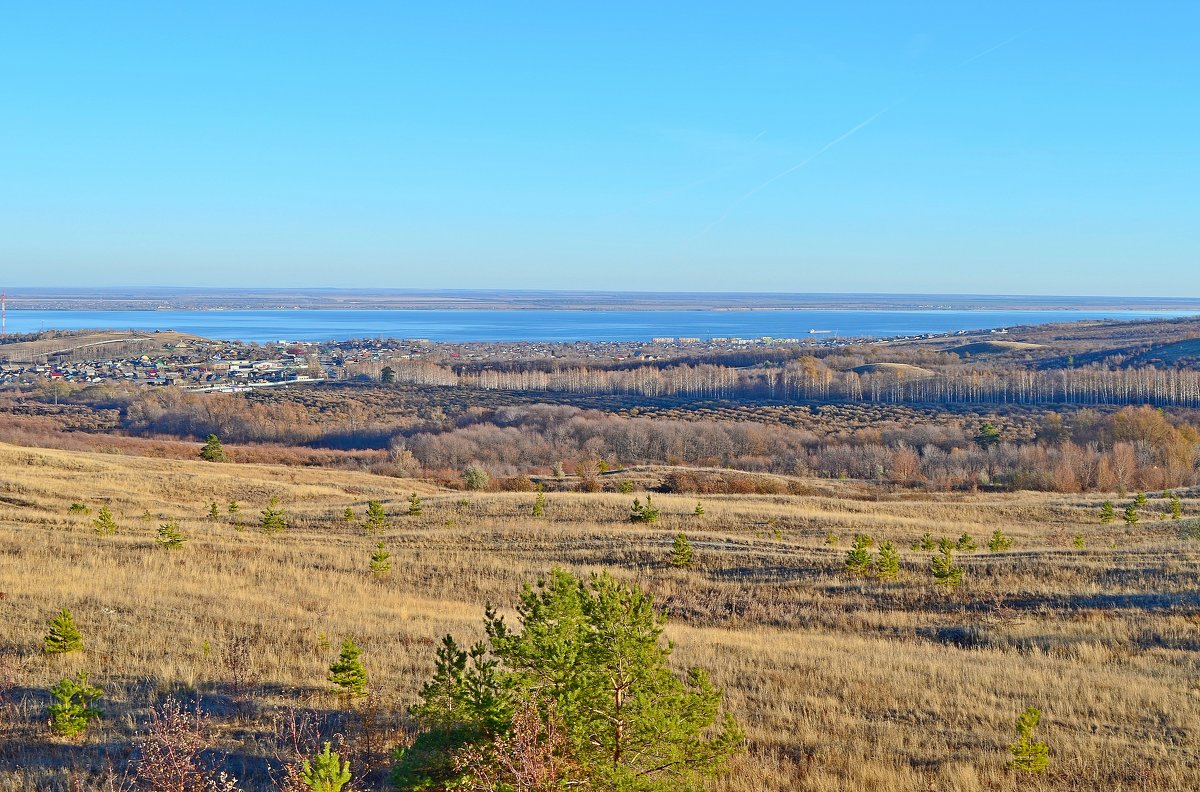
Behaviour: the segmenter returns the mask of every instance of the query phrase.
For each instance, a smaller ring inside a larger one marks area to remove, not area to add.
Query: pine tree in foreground
[[[59,654],[83,650],[84,646],[81,634],[75,625],[71,614],[67,608],[63,608],[59,614],[51,620],[48,631],[44,638],[44,652],[48,654]]]
[[[1116,517],[1114,504],[1110,501],[1106,501],[1101,505],[1100,516],[1100,521],[1104,524],[1112,523]]]
[[[1017,740],[1009,746],[1012,756],[1009,766],[1016,770],[1029,773],[1043,772],[1048,767],[1049,761],[1048,746],[1043,742],[1034,740],[1033,733],[1040,720],[1041,711],[1035,707],[1030,707],[1019,716],[1016,724]]]
[[[110,535],[117,531],[118,527],[108,506],[106,505],[100,507],[96,518],[92,521],[97,534],[102,535]]]
[[[1129,504],[1124,511],[1124,523],[1129,526],[1136,525],[1139,521],[1139,517],[1136,506],[1133,504]]]
[[[682,531],[675,536],[672,549],[671,560],[672,565],[681,568],[690,568],[694,562],[694,554],[693,549],[685,534]]]
[[[351,779],[350,765],[349,761],[343,761],[338,753],[331,751],[331,743],[325,742],[322,751],[311,760],[304,760],[299,775],[300,780],[313,792],[340,792]]]
[[[66,737],[74,737],[85,731],[89,722],[103,714],[99,709],[91,705],[103,696],[103,690],[88,683],[86,672],[81,671],[74,677],[65,677],[51,688],[50,692],[55,701],[49,708],[51,729],[58,735]]]
[[[328,680],[336,686],[341,693],[350,696],[364,695],[366,691],[367,679],[367,674],[360,661],[361,651],[356,645],[353,640],[349,638],[343,641],[339,658],[331,664]]]
[[[697,502],[695,508],[693,512],[693,516],[697,517],[701,517],[705,515],[705,510],[701,502]]]
[[[543,778],[545,785],[516,785],[528,770],[550,759],[545,749],[549,733],[562,733],[562,744],[551,753],[559,770],[569,770],[571,788],[667,792],[705,788],[705,782],[720,773],[731,756],[743,750],[743,733],[733,718],[721,712],[721,694],[700,668],[678,675],[671,668],[672,645],[662,638],[666,619],[642,589],[602,573],[584,581],[560,569],[522,590],[517,610],[519,624],[511,625],[489,608],[484,618],[486,640],[465,651],[448,635],[437,652],[436,674],[421,690],[421,702],[411,709],[419,730],[411,745],[399,751],[392,781],[398,789],[456,789],[485,775],[497,783],[467,789],[562,790],[561,772]],[[522,774],[514,774],[515,753],[525,753],[533,763],[517,762]],[[523,709],[535,718],[522,729]],[[525,735],[515,744],[500,745],[519,733]],[[522,702],[537,701],[532,708],[522,708]]]

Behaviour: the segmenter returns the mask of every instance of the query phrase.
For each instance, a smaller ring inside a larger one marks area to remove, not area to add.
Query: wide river
[[[517,310],[510,309],[382,310],[176,310],[136,311],[8,310],[7,327],[11,334],[53,329],[175,330],[211,338],[260,342],[333,340],[381,337],[424,339],[440,341],[639,341],[659,337],[692,337],[789,338],[810,337],[810,330],[831,331],[816,337],[894,337],[1096,319],[1147,319],[1198,315],[1187,311],[1059,310]]]

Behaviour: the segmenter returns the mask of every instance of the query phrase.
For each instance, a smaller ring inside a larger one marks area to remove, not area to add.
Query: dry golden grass
[[[423,483],[342,471],[149,459],[0,446],[0,685],[10,690],[0,734],[0,790],[95,788],[95,769],[125,760],[148,707],[168,692],[200,696],[213,715],[218,749],[249,789],[267,788],[263,763],[280,755],[274,729],[290,703],[318,712],[352,741],[356,768],[371,770],[359,787],[382,788],[386,749],[404,739],[404,710],[432,669],[434,643],[448,631],[466,640],[478,637],[484,603],[510,605],[520,584],[557,564],[582,572],[605,569],[644,585],[669,612],[678,664],[708,667],[749,734],[749,751],[713,790],[1014,790],[1023,787],[1005,766],[1015,715],[1031,704],[1045,710],[1041,734],[1053,748],[1052,771],[1034,787],[1047,789],[1159,790],[1200,788],[1197,585],[1200,555],[1152,499],[1139,526],[1099,526],[1097,498],[1035,495],[916,496],[876,501],[832,496],[708,496],[703,517],[692,516],[696,497],[654,495],[664,517],[651,527],[626,522],[631,495],[549,493],[546,519],[530,518],[531,494],[440,492]],[[44,725],[45,688],[79,667],[105,688],[107,716],[78,744],[51,738]],[[907,549],[922,534],[972,534],[981,547],[997,527],[1017,540],[1012,552],[963,554],[966,582],[951,595],[930,585],[927,554]],[[350,635],[363,646],[374,695],[348,718],[323,681],[340,639]],[[857,531],[897,543],[905,565],[900,579],[884,583],[850,578],[841,568],[849,539]],[[85,654],[48,658],[40,652],[47,621],[63,606],[71,608],[88,644]],[[394,517],[378,538],[340,520],[347,505],[362,513],[367,499],[383,500]],[[89,516],[67,511],[73,501],[110,505],[122,529],[114,536],[96,536]],[[254,526],[259,508],[279,496],[293,524],[284,535],[265,536]],[[698,568],[682,572],[666,564],[672,535],[685,530],[697,548]],[[189,543],[174,552],[155,545],[154,528],[165,518],[176,518]],[[381,537],[393,554],[393,572],[379,581],[366,573],[370,552]],[[208,503],[239,500],[243,525],[205,519]],[[405,517],[406,497],[415,490],[426,499],[421,517]],[[249,648],[243,661],[229,655],[238,645]],[[1074,534],[1085,535],[1086,549],[1071,547]]]

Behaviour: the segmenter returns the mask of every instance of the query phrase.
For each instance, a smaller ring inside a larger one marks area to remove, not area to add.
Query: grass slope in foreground
[[[559,564],[581,574],[603,570],[642,584],[671,615],[666,635],[678,643],[672,662],[705,667],[748,734],[749,748],[714,790],[1016,790],[1026,782],[1007,767],[1015,719],[1031,705],[1043,710],[1037,736],[1050,744],[1050,770],[1037,783],[1043,789],[1163,790],[1200,788],[1200,700],[1197,696],[1197,551],[1160,499],[1150,498],[1137,525],[1099,524],[1101,497],[1032,495],[917,496],[884,502],[826,496],[706,496],[698,516],[695,497],[654,495],[660,518],[649,526],[628,521],[633,494],[547,494],[543,518],[530,516],[535,494],[447,493],[418,482],[347,472],[246,464],[228,465],[0,446],[0,730],[0,790],[93,788],[87,771],[126,761],[149,708],[169,693],[201,699],[214,727],[214,748],[247,789],[266,789],[297,724],[344,735],[359,790],[384,788],[390,748],[408,738],[406,711],[433,670],[434,650],[446,632],[466,643],[479,637],[484,603],[512,606],[520,585]],[[79,742],[54,738],[45,726],[49,687],[82,669],[105,691],[104,713]],[[955,538],[971,533],[980,550],[954,554],[964,582],[949,592],[932,583],[929,552],[909,549],[925,534]],[[846,572],[845,560],[855,533],[894,543],[900,552],[899,577],[885,581]],[[373,693],[350,706],[329,690],[328,669],[347,637],[360,646]],[[86,650],[48,657],[41,651],[47,624],[68,607]],[[269,536],[257,529],[258,514],[273,497],[287,513],[288,528]],[[384,504],[387,524],[369,536],[360,524],[371,499]],[[694,551],[690,570],[671,565],[673,542],[684,531]],[[172,550],[156,543],[157,527],[171,519],[187,542]],[[371,574],[370,562],[381,540],[390,552],[391,573]],[[101,504],[108,506],[118,530],[100,536],[92,523]],[[1014,542],[1008,551],[987,553],[987,539],[998,528]],[[411,492],[420,493],[420,515],[407,516]],[[1185,514],[1197,514],[1200,503],[1184,498]]]

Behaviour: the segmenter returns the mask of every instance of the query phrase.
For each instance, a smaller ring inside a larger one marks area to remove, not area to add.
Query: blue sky
[[[600,3],[121,3],[10,3],[0,26],[0,285],[137,285],[541,288],[1200,295],[1200,46],[1200,3],[620,3]]]

